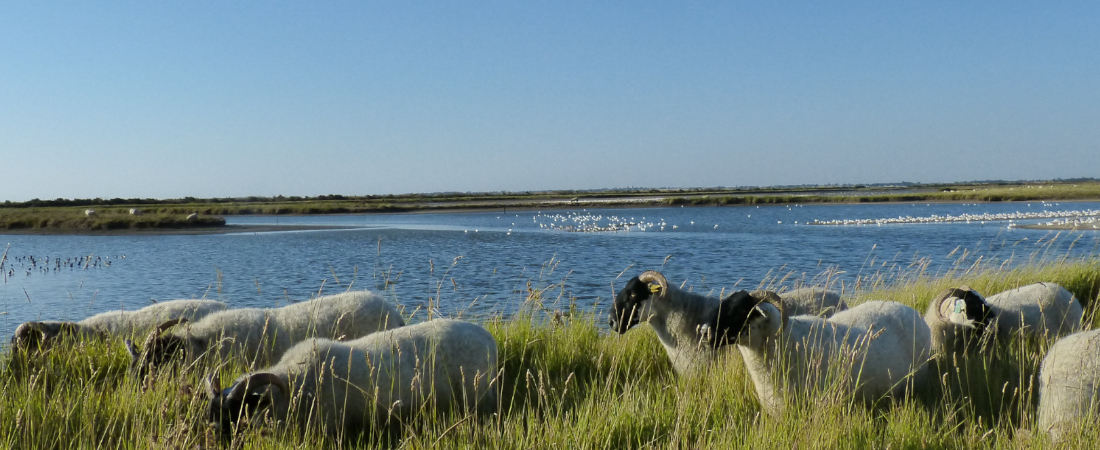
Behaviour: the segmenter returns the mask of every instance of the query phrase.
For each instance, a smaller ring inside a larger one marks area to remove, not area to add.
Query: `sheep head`
[[[22,349],[29,352],[45,348],[57,337],[63,335],[76,335],[80,327],[76,323],[68,322],[26,322],[18,326],[11,340],[12,349],[17,350]]]
[[[749,292],[741,289],[721,301],[718,311],[710,322],[702,325],[704,336],[714,348],[740,342],[744,339],[755,339],[776,334],[786,325],[787,317],[780,298],[775,292],[760,290]]]
[[[140,378],[144,378],[158,367],[169,363],[180,354],[189,350],[189,345],[198,345],[185,338],[174,335],[162,335],[165,331],[181,323],[187,323],[186,319],[181,318],[167,321],[158,326],[147,338],[142,348],[136,348],[130,340],[124,341],[131,358],[131,369],[135,371]]]
[[[231,386],[223,390],[220,386],[217,375],[211,375],[206,382],[207,394],[209,398],[207,417],[208,422],[217,427],[218,433],[225,437],[231,437],[235,424],[239,429],[241,424],[246,423],[262,409],[274,405],[277,400],[276,396],[281,395],[286,399],[290,391],[288,383],[275,374],[265,372],[252,374],[244,376]]]
[[[983,297],[977,292],[967,286],[963,286],[956,288],[951,288],[943,291],[933,302],[942,320],[982,332],[996,316]]]
[[[621,334],[641,322],[643,318],[648,319],[651,310],[652,300],[665,299],[669,287],[667,279],[660,272],[652,271],[647,271],[628,281],[625,287],[617,294],[613,304],[613,309],[609,323],[612,329]]]

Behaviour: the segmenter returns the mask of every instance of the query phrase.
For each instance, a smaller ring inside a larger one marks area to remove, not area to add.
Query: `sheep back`
[[[1072,293],[1056,283],[1040,282],[995,294],[986,299],[996,315],[993,319],[997,338],[1003,341],[1010,338],[1019,330],[1031,335],[1051,339],[1073,333],[1081,328],[1083,309]]]
[[[320,337],[343,340],[359,337],[378,331],[403,326],[404,322],[395,308],[378,295],[368,291],[357,291],[319,297],[312,300],[272,309],[250,308],[233,309],[213,314],[172,334],[189,343],[188,353],[192,359],[212,347],[221,359],[237,356],[244,357],[247,361],[260,366],[271,364],[296,343],[311,337]]]
[[[137,334],[146,334],[162,323],[176,319],[183,319],[189,321],[199,320],[211,314],[226,310],[228,305],[220,301],[191,299],[183,299],[160,302],[132,311],[110,311],[91,316],[79,322],[81,326],[104,334],[128,337]]]
[[[868,386],[864,389],[875,398],[887,394],[899,394],[907,383],[899,383],[904,377],[911,376],[912,384],[923,384],[927,375],[925,368],[932,355],[931,332],[919,312],[903,304],[890,301],[869,301],[851,309],[839,312],[828,320],[833,323],[841,324],[867,331],[869,340],[861,380],[867,380]]]
[[[307,339],[290,349],[276,365],[260,371],[274,374],[288,383],[291,395],[282,395],[274,401],[276,416],[282,418],[294,417],[299,425],[317,422],[318,417],[330,433],[355,433],[367,427],[384,425],[393,416],[406,417],[429,406],[434,411],[445,411],[453,407],[472,408],[482,401],[490,389],[497,365],[497,345],[491,334],[480,325],[449,319],[435,320],[375,333],[350,341],[340,342],[322,338]],[[234,385],[244,382],[251,375],[244,375],[236,380]]]
[[[118,310],[105,312],[94,315],[77,322],[59,321],[43,321],[23,323],[16,329],[12,339],[13,348],[46,344],[60,334],[76,336],[82,339],[115,336],[127,338],[150,332],[160,324],[174,319],[197,320],[227,308],[226,304],[219,301],[188,299],[159,302],[136,310]]]
[[[1066,431],[1076,423],[1084,423],[1081,419],[1100,415],[1100,357],[1100,329],[1076,333],[1058,340],[1049,350],[1041,365],[1039,385],[1038,425],[1041,430],[1049,433],[1054,440],[1058,441]]]
[[[871,301],[838,313],[829,319],[806,315],[790,317],[775,338],[764,340],[760,347],[738,343],[761,402],[770,413],[776,414],[782,405],[778,386],[772,383],[772,377],[779,376],[784,390],[793,393],[803,393],[811,389],[820,390],[839,380],[859,400],[871,404],[886,396],[900,394],[909,384],[905,378],[912,375],[913,383],[922,382],[925,375],[924,364],[930,351],[930,335],[918,312],[896,302]]]
[[[818,287],[805,287],[778,294],[782,300],[784,309],[789,316],[810,315],[828,317],[840,311],[846,310],[847,306],[837,292]]]

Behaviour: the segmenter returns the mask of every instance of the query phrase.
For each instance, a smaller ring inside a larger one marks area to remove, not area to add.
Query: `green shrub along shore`
[[[970,183],[960,184],[913,184],[882,186],[827,186],[805,187],[673,189],[649,189],[491,193],[449,193],[357,196],[329,195],[314,197],[256,197],[203,199],[191,198],[163,200],[149,199],[63,199],[0,203],[0,231],[17,232],[83,232],[217,227],[224,225],[224,220],[215,216],[260,214],[275,215],[420,212],[490,209],[575,208],[637,206],[707,206],[828,203],[915,202],[988,202],[1013,201],[1100,200],[1100,181],[1088,179],[1071,181]],[[190,213],[199,213],[201,221],[185,221]],[[142,215],[128,215],[130,208],[141,209]],[[94,209],[97,215],[89,217],[84,215],[85,209]]]
[[[482,321],[498,341],[501,366],[495,412],[478,414],[426,414],[408,418],[388,430],[372,430],[354,438],[337,440],[316,432],[272,424],[247,428],[231,442],[221,442],[205,423],[204,375],[218,373],[224,385],[248,368],[232,363],[183,368],[164,372],[146,386],[128,370],[129,358],[121,340],[67,342],[35,356],[0,349],[0,447],[9,448],[242,448],[340,448],[344,447],[475,448],[1041,448],[1054,446],[1036,424],[1037,370],[1048,343],[1019,342],[1000,352],[973,356],[969,361],[937,361],[938,381],[912,399],[866,408],[831,390],[808,396],[788,396],[788,408],[779,418],[763,414],[738,352],[732,349],[706,373],[677,377],[651,328],[643,324],[623,335],[608,333],[607,318],[581,312],[564,293],[554,300],[555,282],[517,297],[526,311],[515,316]],[[931,278],[918,268],[886,279],[871,277],[863,286],[842,288],[858,303],[872,299],[892,299],[922,311],[937,293],[950,286],[968,284],[981,292],[992,293],[1039,281],[1057,282],[1073,292],[1086,308],[1086,329],[1099,326],[1100,258],[1039,262],[1017,269],[968,267]],[[1092,449],[1100,440],[1100,427],[1088,420],[1060,446]],[[778,279],[761,287],[774,288],[793,280]],[[992,382],[1008,374],[1008,385]]]

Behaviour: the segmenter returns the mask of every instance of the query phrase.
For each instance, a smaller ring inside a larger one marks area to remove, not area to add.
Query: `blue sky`
[[[79,198],[346,194],[649,187],[747,186],[995,179],[1039,179],[1100,176],[1100,8],[1098,2],[452,2],[187,2],[4,2],[0,24],[0,200]]]

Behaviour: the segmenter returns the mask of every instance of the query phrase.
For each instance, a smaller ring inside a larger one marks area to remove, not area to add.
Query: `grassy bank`
[[[96,208],[94,214],[86,214],[86,208],[66,207],[40,207],[30,208],[0,209],[0,231],[20,232],[105,232],[127,230],[132,231],[221,227],[225,225],[225,218],[207,215],[189,217],[191,213],[167,211],[145,212],[138,214],[131,214],[128,208]]]
[[[790,409],[779,418],[763,415],[736,350],[707,373],[677,378],[651,328],[642,325],[624,335],[608,335],[604,318],[565,309],[560,311],[535,308],[522,316],[485,322],[498,341],[502,368],[497,414],[485,416],[423,416],[404,422],[394,434],[370,433],[357,443],[330,440],[324,436],[276,427],[249,430],[232,443],[232,448],[326,448],[359,445],[380,445],[413,448],[869,448],[996,448],[1043,447],[1051,445],[1035,426],[1035,372],[1046,346],[1021,342],[994,359],[982,358],[940,366],[936,385],[920,399],[869,409],[851,404],[835,393],[826,392],[810,398],[789,398]],[[32,357],[0,351],[0,448],[101,448],[134,447],[211,448],[221,445],[204,425],[204,400],[200,381],[206,373],[220,373],[224,382],[247,370],[239,364],[193,368],[164,375],[146,390],[127,369],[128,357],[120,342],[75,342]],[[1100,325],[1096,312],[1100,303],[1100,259],[1079,261],[1055,261],[1012,270],[964,268],[937,278],[926,277],[919,268],[887,280],[871,277],[853,292],[856,303],[871,299],[894,299],[922,310],[931,298],[944,287],[965,283],[987,293],[1038,281],[1054,281],[1068,288],[1086,303],[1088,327]],[[1100,441],[1100,429],[1090,426],[1066,442],[1069,448],[1091,447]],[[989,382],[1002,376],[1006,365],[1013,367],[1016,389],[1007,394]]]

